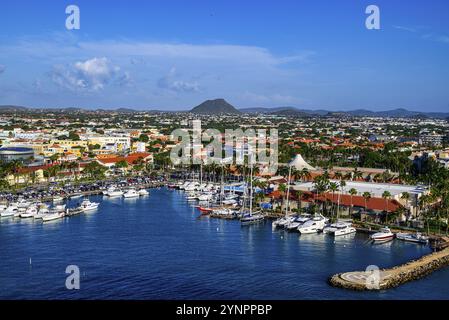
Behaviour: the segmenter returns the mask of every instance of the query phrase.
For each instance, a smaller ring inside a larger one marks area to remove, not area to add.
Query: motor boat
[[[7,205],[0,205],[0,213],[6,210],[8,207]]]
[[[29,207],[31,204],[31,203],[23,199],[19,199],[16,203],[18,208],[20,209],[21,208],[25,208],[25,209]]]
[[[298,231],[302,234],[307,234],[316,233],[323,230],[328,220],[328,219],[321,215],[312,218],[303,223],[302,225],[298,227]]]
[[[387,242],[393,240],[394,236],[394,235],[388,227],[383,227],[385,228],[381,228],[380,231],[373,234],[370,237],[373,242],[381,243],[382,242]]]
[[[340,236],[349,234],[357,232],[355,231],[357,230],[353,227],[351,223],[347,222],[337,222],[327,226],[323,229],[323,233],[324,233],[336,236]]]
[[[16,216],[14,215],[18,212],[18,208],[17,205],[13,204],[11,204],[2,212],[0,214],[1,217],[5,217]]]
[[[71,195],[70,198],[71,199],[77,199],[83,197],[83,194],[81,193],[75,193]]]
[[[242,216],[240,220],[241,224],[242,225],[246,225],[258,223],[264,221],[264,217],[262,214],[258,213],[247,213]]]
[[[31,206],[27,208],[25,212],[20,214],[20,217],[23,218],[31,218],[38,214],[38,208],[35,206]]]
[[[132,198],[139,197],[139,193],[134,189],[130,189],[122,195],[124,196],[122,197],[127,198]]]
[[[86,199],[81,203],[80,208],[83,212],[91,211],[97,209],[99,205],[99,203],[95,202],[91,202],[90,200]]]
[[[64,199],[62,196],[54,196],[52,200],[54,203],[62,202]]]
[[[284,225],[285,226],[283,227],[289,231],[297,231],[299,227],[303,225],[303,224],[311,219],[311,216],[307,214],[304,214],[292,219],[290,222]]]
[[[39,208],[38,212],[35,216],[34,214],[34,219],[41,219],[46,215],[50,213],[49,209],[46,206],[44,207]]]
[[[429,237],[427,236],[422,235],[422,234],[418,232],[414,234],[408,233],[397,233],[396,236],[397,239],[405,241],[417,243],[426,244],[429,242]]]
[[[199,202],[200,201],[208,201],[212,200],[213,196],[213,194],[211,193],[204,193],[202,194],[198,197]]]
[[[59,219],[63,217],[64,217],[65,213],[63,212],[62,212],[55,211],[51,212],[42,216],[43,223],[44,222],[50,221],[54,220]]]
[[[234,211],[230,209],[226,208],[223,208],[214,210],[213,209],[213,213],[218,215],[225,216],[232,216],[234,215]]]
[[[109,188],[103,193],[109,197],[122,197],[124,193],[124,192],[114,186],[113,186]]]
[[[139,196],[142,196],[149,195],[149,192],[145,189],[140,189],[138,192]]]
[[[199,211],[203,214],[208,214],[214,211],[213,210],[213,209],[208,207],[198,206]]]

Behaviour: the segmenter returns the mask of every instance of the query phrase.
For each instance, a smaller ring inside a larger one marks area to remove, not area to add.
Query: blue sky
[[[449,1],[358,0],[276,1],[251,0],[245,1],[224,0],[144,1],[103,0],[43,1],[3,0],[0,4],[0,104],[12,104],[39,107],[66,107],[105,108],[132,107],[138,109],[178,110],[191,108],[204,100],[221,97],[238,107],[255,107],[294,106],[301,108],[340,110],[363,108],[381,110],[402,107],[412,110],[449,111]],[[65,7],[70,4],[78,4],[81,14],[81,29],[68,31],[65,27]],[[365,29],[365,7],[375,3],[380,9],[380,30]]]

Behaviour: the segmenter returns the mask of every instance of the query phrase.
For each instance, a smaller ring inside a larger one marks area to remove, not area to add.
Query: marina
[[[273,220],[265,219],[259,223],[242,226],[238,219],[229,220],[215,219],[210,215],[202,215],[186,198],[184,191],[166,188],[154,188],[149,196],[129,199],[92,196],[88,199],[101,205],[90,214],[80,214],[42,223],[35,219],[1,218],[0,225],[1,254],[11,257],[8,262],[0,262],[1,298],[52,299],[84,298],[89,299],[113,298],[122,299],[181,299],[189,297],[195,299],[376,299],[437,299],[445,296],[445,289],[437,285],[449,277],[449,271],[444,268],[423,278],[386,291],[346,291],[329,285],[327,281],[331,275],[357,269],[364,269],[373,263],[382,268],[393,267],[432,253],[430,247],[399,240],[373,245],[366,233],[357,233],[336,237],[324,233],[302,234],[272,227]],[[66,264],[78,264],[83,274],[81,281],[84,290],[68,291],[64,289],[64,272]],[[76,207],[77,202],[69,200],[68,207]],[[33,290],[38,285],[42,290]],[[27,262],[32,258],[32,266]]]

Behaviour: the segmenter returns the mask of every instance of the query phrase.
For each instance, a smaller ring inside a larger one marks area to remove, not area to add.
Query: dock
[[[434,252],[418,259],[410,261],[402,265],[387,269],[380,269],[378,273],[369,270],[367,271],[355,271],[336,274],[329,278],[329,282],[332,286],[354,290],[383,290],[393,288],[410,281],[416,280],[426,276],[434,271],[449,265],[449,246],[439,251]]]

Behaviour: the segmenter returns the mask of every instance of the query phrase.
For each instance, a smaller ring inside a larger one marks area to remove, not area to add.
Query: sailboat
[[[258,223],[264,221],[264,217],[261,213],[257,212],[253,213],[252,209],[253,195],[253,166],[251,162],[250,171],[250,199],[249,212],[244,212],[240,220],[241,221],[241,225],[246,225]],[[246,184],[245,186],[245,192],[246,190]]]
[[[288,182],[287,189],[287,197],[286,202],[287,202],[285,210],[285,216],[275,220],[272,224],[272,226],[274,229],[278,227],[292,230],[299,227],[300,224],[296,224],[297,222],[295,218],[296,217],[289,217],[288,215],[289,203],[289,194],[291,178],[291,173],[292,167],[290,164],[289,166]]]

